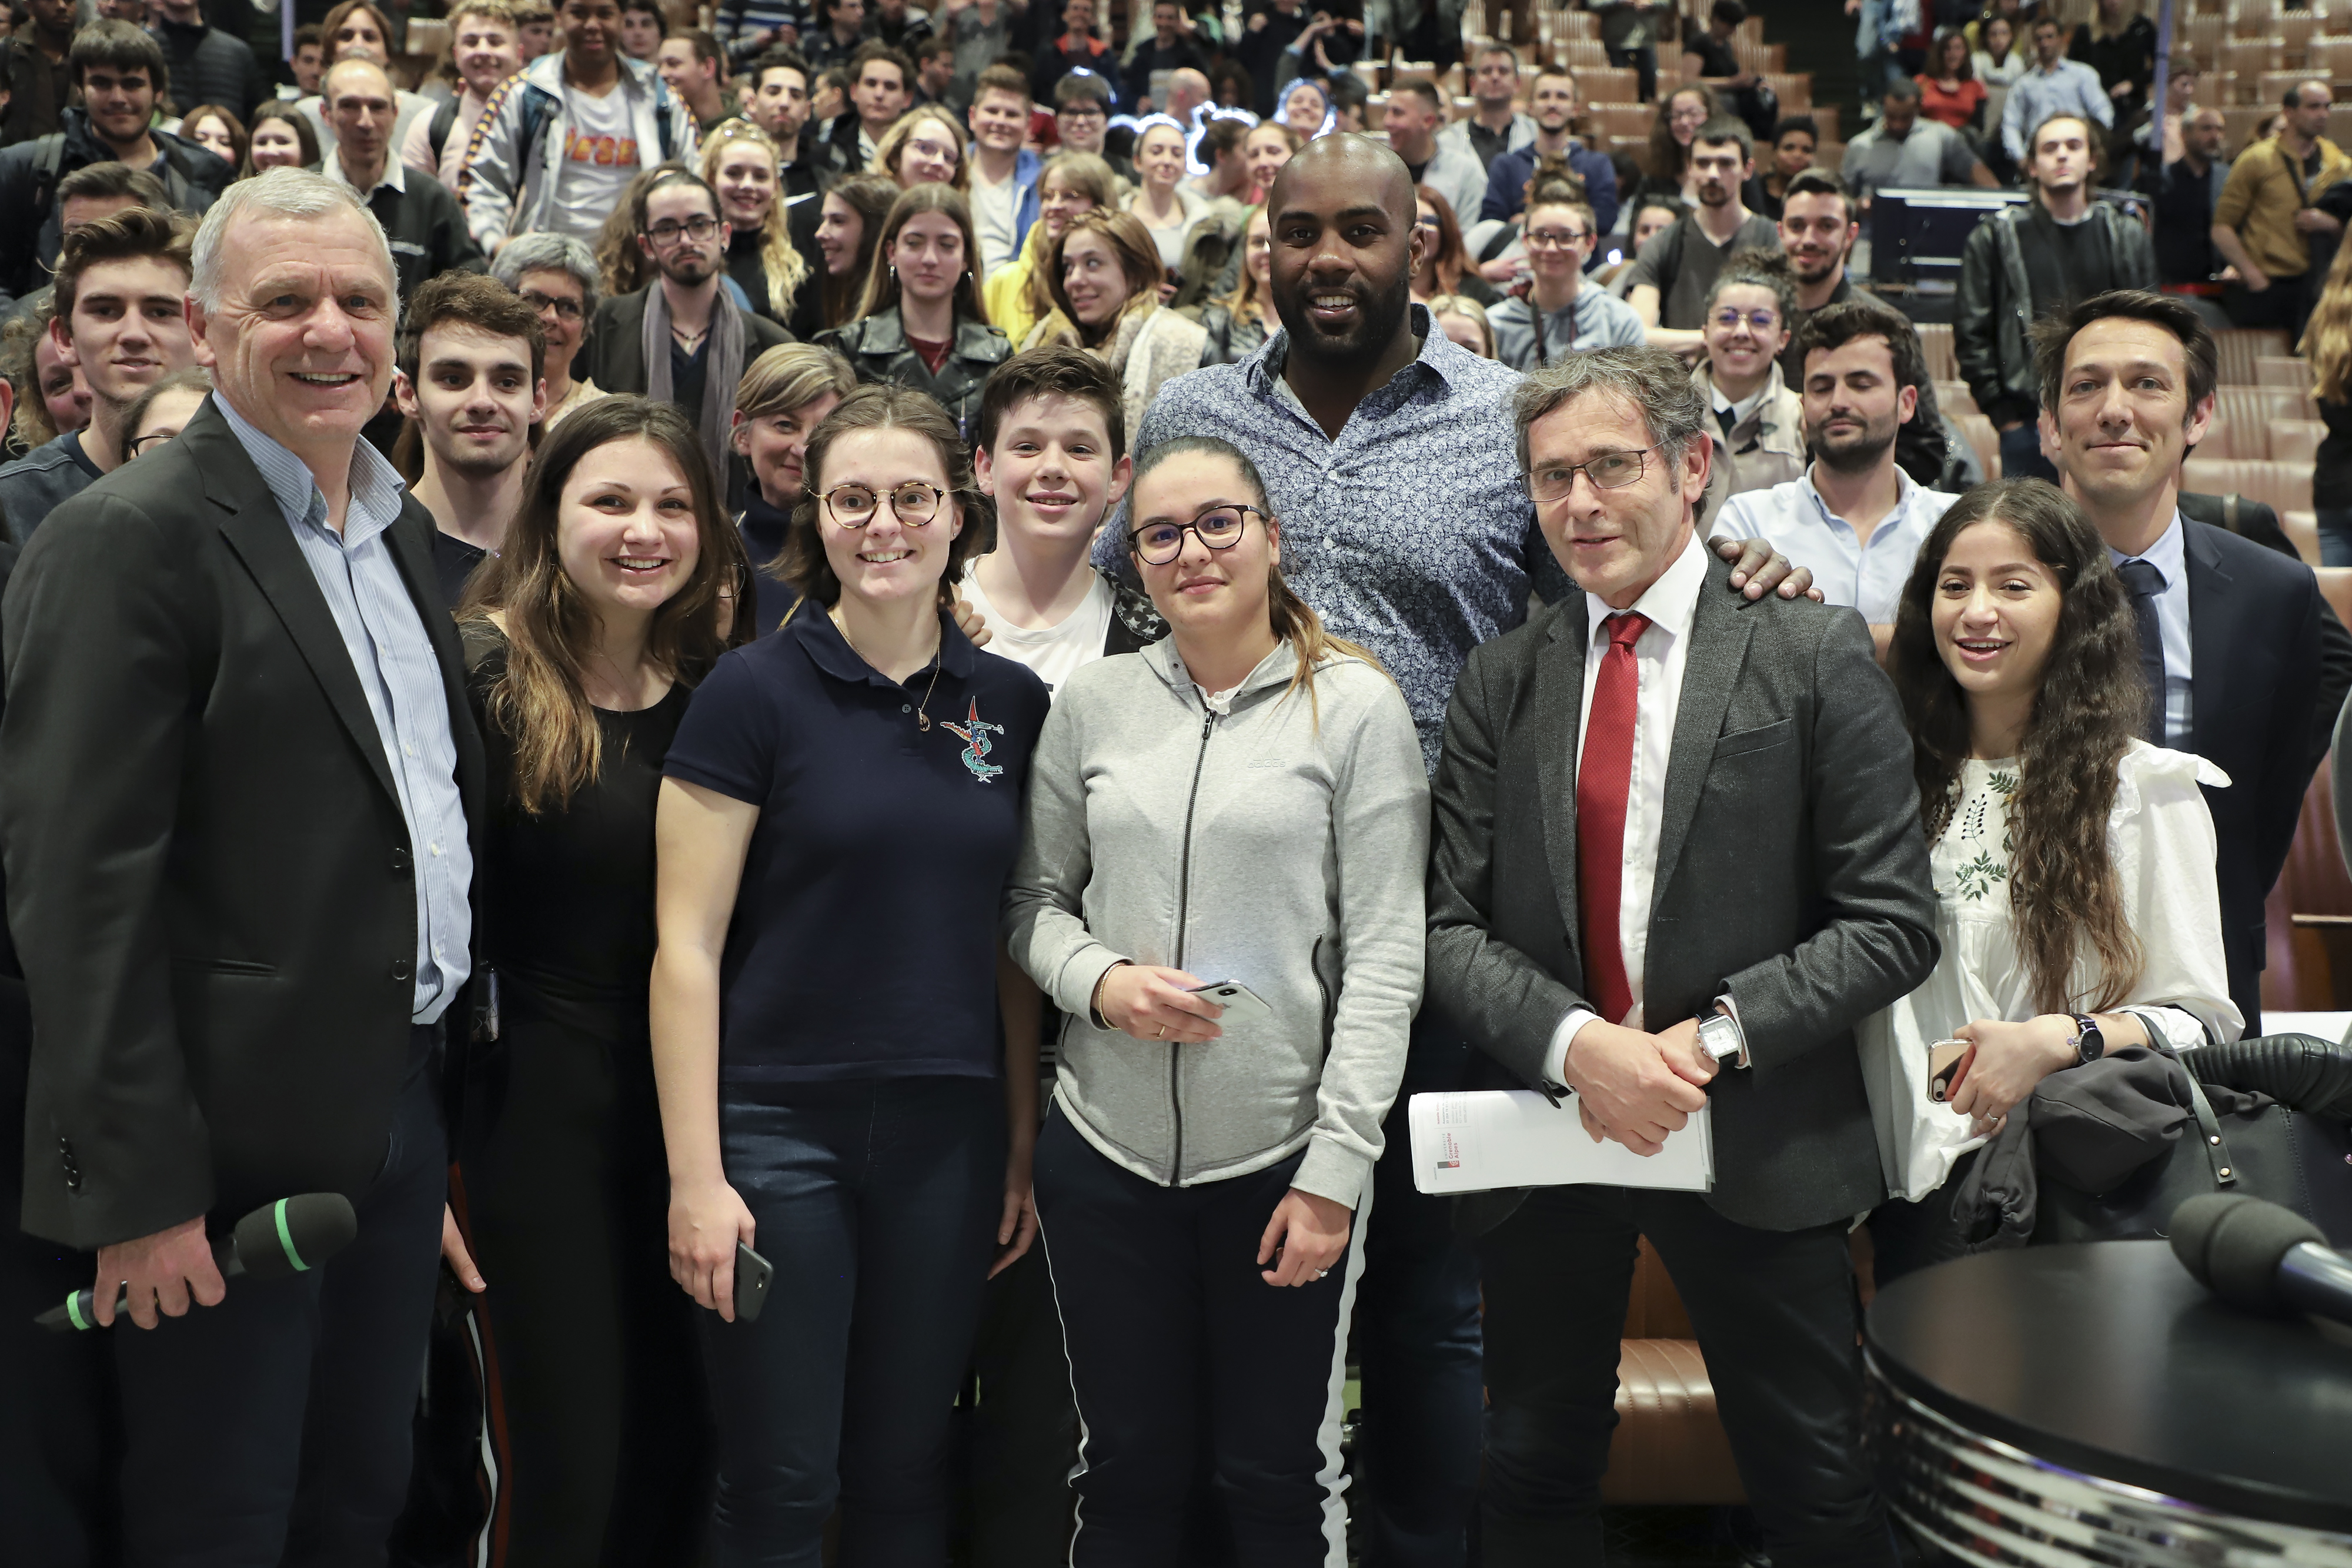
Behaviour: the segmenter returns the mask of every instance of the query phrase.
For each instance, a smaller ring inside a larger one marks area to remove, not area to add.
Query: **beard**
[[[659,268],[663,276],[684,286],[696,286],[707,281],[717,270],[717,262],[697,251],[688,251],[674,256]]]
[[[1874,466],[1894,445],[1899,424],[1891,413],[1884,422],[1869,421],[1859,434],[1841,435],[1834,444],[1827,437],[1816,437],[1811,444],[1817,459],[1836,472],[1856,474]]]
[[[1384,286],[1359,276],[1342,289],[1318,289],[1302,277],[1286,286],[1278,276],[1269,280],[1276,312],[1295,347],[1306,349],[1311,357],[1343,364],[1372,361],[1385,350],[1408,315],[1411,298],[1411,271],[1405,267]],[[1316,324],[1307,308],[1307,298],[1318,292],[1347,292],[1356,300],[1356,314],[1352,326],[1336,334]]]

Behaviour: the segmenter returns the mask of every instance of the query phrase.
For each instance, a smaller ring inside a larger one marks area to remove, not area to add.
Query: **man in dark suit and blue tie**
[[[1934,903],[1902,715],[1859,616],[1805,600],[1737,598],[1692,525],[1711,464],[1706,405],[1672,354],[1632,347],[1581,354],[1528,379],[1515,399],[1519,454],[1545,538],[1582,591],[1473,653],[1452,698],[1435,785],[1428,1002],[1479,1046],[1486,1085],[1572,1092],[1584,1132],[1650,1154],[1704,1105],[1711,1115],[1716,1181],[1707,1194],[1585,1186],[1474,1195],[1459,1219],[1478,1239],[1490,1408],[1481,1511],[1485,1561],[1493,1568],[1601,1563],[1598,1490],[1610,1448],[1621,1326],[1639,1236],[1650,1238],[1676,1282],[1706,1354],[1735,1457],[1778,1568],[1893,1564],[1894,1545],[1860,1446],[1860,1364],[1846,1232],[1885,1191],[1852,1032],[1855,1020],[1920,985],[1937,958]]]
[[[2264,903],[2291,848],[2303,800],[2352,678],[2343,658],[2326,655],[2324,603],[2314,574],[2301,560],[2186,515],[2179,487],[2182,457],[2203,438],[2213,416],[2219,373],[2217,345],[2203,320],[2176,297],[2118,289],[2094,297],[2036,324],[2042,440],[2068,493],[2096,525],[2132,597],[2152,699],[2144,737],[2152,743],[2203,757],[2230,776],[2230,785],[2205,790],[2214,821],[2228,984],[2251,1036],[2260,1032],[2260,981],[2265,956]]]

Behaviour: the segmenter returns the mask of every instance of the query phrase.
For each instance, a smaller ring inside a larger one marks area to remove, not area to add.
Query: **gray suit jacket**
[[[1666,780],[1643,988],[1646,1020],[1655,1029],[1702,1012],[1727,991],[1737,1003],[1754,1066],[1723,1072],[1711,1088],[1716,1171],[1709,1204],[1739,1224],[1783,1231],[1843,1219],[1874,1207],[1885,1194],[1852,1029],[1856,1020],[1922,984],[1938,958],[1933,890],[1910,766],[1911,747],[1891,684],[1874,663],[1867,629],[1853,611],[1770,596],[1754,602],[1727,591],[1728,566],[1712,556],[1696,610]],[[1474,1059],[1473,1087],[1538,1087],[1548,1044],[1562,1016],[1585,1002],[1578,916],[1574,760],[1588,632],[1586,599],[1578,593],[1472,653],[1452,699],[1434,788],[1426,999],[1485,1053]],[[1457,1221],[1475,1235],[1507,1218],[1524,1195],[1501,1191],[1465,1198]]]

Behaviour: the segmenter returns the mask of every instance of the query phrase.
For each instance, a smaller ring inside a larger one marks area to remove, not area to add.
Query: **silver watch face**
[[[1701,1021],[1698,1030],[1700,1043],[1709,1054],[1720,1060],[1737,1056],[1738,1049],[1738,1037],[1736,1025],[1728,1018],[1717,1014]]]

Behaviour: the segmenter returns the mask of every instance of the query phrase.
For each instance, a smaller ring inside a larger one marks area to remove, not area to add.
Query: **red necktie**
[[[1613,1024],[1623,1022],[1633,1005],[1619,930],[1627,805],[1638,701],[1638,672],[1633,643],[1652,622],[1643,615],[1628,612],[1610,616],[1605,622],[1610,640],[1594,687],[1577,776],[1579,903],[1586,992],[1600,1016]]]

